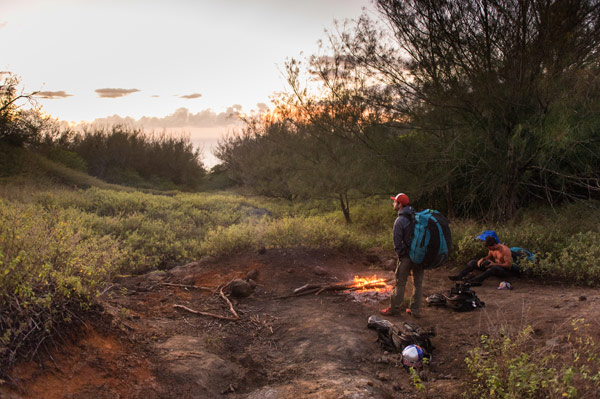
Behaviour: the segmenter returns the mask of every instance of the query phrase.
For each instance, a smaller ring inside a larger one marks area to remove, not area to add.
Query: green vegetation
[[[200,194],[178,193],[157,194],[100,188],[72,189],[54,185],[24,185],[20,179],[10,180],[0,186],[0,300],[2,304],[0,356],[3,364],[9,365],[19,356],[33,354],[39,343],[55,335],[63,324],[75,321],[79,314],[92,306],[96,297],[116,274],[143,273],[157,268],[164,269],[209,255],[217,257],[265,248],[307,247],[351,251],[379,247],[392,253],[390,234],[394,214],[387,198],[364,200],[355,205],[355,222],[349,225],[338,211],[336,201],[289,201],[224,193]],[[596,242],[600,234],[598,230],[600,213],[595,203],[567,206],[558,213],[545,216],[538,210],[522,213],[521,222],[497,226],[500,236],[511,244],[529,247],[539,255],[541,261],[530,266],[533,274],[548,280],[561,280],[593,285],[600,284],[600,270],[592,263],[598,258]],[[482,250],[472,238],[485,227],[472,221],[457,221],[452,225],[455,241],[453,258],[460,262]],[[573,214],[584,223],[572,223]],[[532,223],[533,216],[539,221]]]
[[[586,331],[589,326],[584,319],[572,320],[571,331],[560,344],[552,346],[541,346],[535,340],[533,329],[528,327],[514,334],[504,330],[498,337],[481,336],[482,346],[472,350],[466,360],[469,373],[472,381],[466,384],[465,398],[495,398],[499,399],[518,398],[582,398],[595,397],[600,383],[600,343]]]

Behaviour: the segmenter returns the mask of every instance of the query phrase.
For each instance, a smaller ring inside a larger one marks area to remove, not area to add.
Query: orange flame
[[[392,286],[388,285],[385,278],[380,278],[376,276],[367,277],[363,277],[355,276],[354,279],[354,286],[357,291],[362,291],[373,290],[379,292],[385,292],[392,289]]]

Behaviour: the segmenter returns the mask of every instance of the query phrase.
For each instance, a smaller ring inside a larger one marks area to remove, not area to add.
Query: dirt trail
[[[55,399],[154,398],[287,398],[409,398],[422,396],[412,385],[408,374],[399,364],[399,355],[385,353],[376,340],[377,334],[366,326],[368,317],[388,303],[353,302],[348,295],[330,292],[278,300],[304,284],[352,280],[354,275],[391,277],[393,272],[384,268],[390,254],[355,255],[303,250],[274,250],[261,254],[251,254],[219,260],[205,260],[163,272],[120,279],[102,298],[105,315],[100,321],[89,321],[80,338],[45,360],[43,369],[33,363],[20,364],[10,375],[20,387],[0,386],[0,397],[9,399],[40,398]],[[511,280],[516,288],[511,291],[496,290],[498,279],[488,279],[483,286],[474,289],[487,306],[474,312],[458,313],[446,308],[424,307],[422,319],[414,320],[405,315],[387,317],[393,324],[408,320],[424,328],[435,327],[433,361],[425,374],[428,398],[459,398],[466,352],[478,342],[480,335],[502,327],[514,330],[533,324],[537,338],[549,345],[557,345],[557,337],[567,332],[572,319],[582,317],[592,322],[595,336],[600,335],[600,290],[541,285],[520,279]],[[196,315],[172,307],[178,305],[231,317],[228,307],[219,295],[201,289],[187,289],[162,283],[217,287],[252,270],[258,270],[257,287],[250,297],[237,300],[233,304],[240,317],[237,322]],[[451,288],[447,267],[426,272],[424,293],[431,294]]]

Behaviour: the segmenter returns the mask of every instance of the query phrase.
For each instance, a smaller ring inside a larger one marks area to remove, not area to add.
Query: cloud
[[[69,94],[67,94],[64,90],[62,91],[43,91],[37,92],[36,97],[38,97],[46,99],[65,98],[73,95]]]
[[[198,98],[202,96],[202,94],[198,93],[194,93],[192,94],[184,95],[180,96],[180,98],[189,99],[193,99]]]
[[[99,97],[104,98],[115,98],[122,97],[133,93],[141,91],[137,89],[132,89],[110,88],[104,88],[102,89],[96,89],[95,92],[98,93]]]
[[[186,128],[193,127],[203,128],[214,127],[224,127],[232,125],[242,125],[242,122],[235,116],[243,110],[241,106],[236,104],[230,107],[224,112],[216,113],[210,109],[206,109],[196,113],[192,113],[186,108],[179,108],[171,114],[161,117],[156,117],[144,116],[136,120],[130,117],[122,117],[118,115],[95,119],[92,123],[94,125],[108,126],[118,124],[122,124],[149,129]]]

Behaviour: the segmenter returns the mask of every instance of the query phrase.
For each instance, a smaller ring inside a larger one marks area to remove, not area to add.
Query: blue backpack
[[[451,234],[448,220],[439,212],[435,210],[427,209],[414,214],[414,228],[409,253],[410,259],[416,264],[423,265],[425,269],[431,269],[439,267],[448,260],[449,250],[451,247]]]
[[[531,262],[535,262],[536,258],[534,253],[524,248],[518,247],[510,247],[513,263],[512,270],[517,272],[521,272],[521,268],[520,261],[525,258]]]

